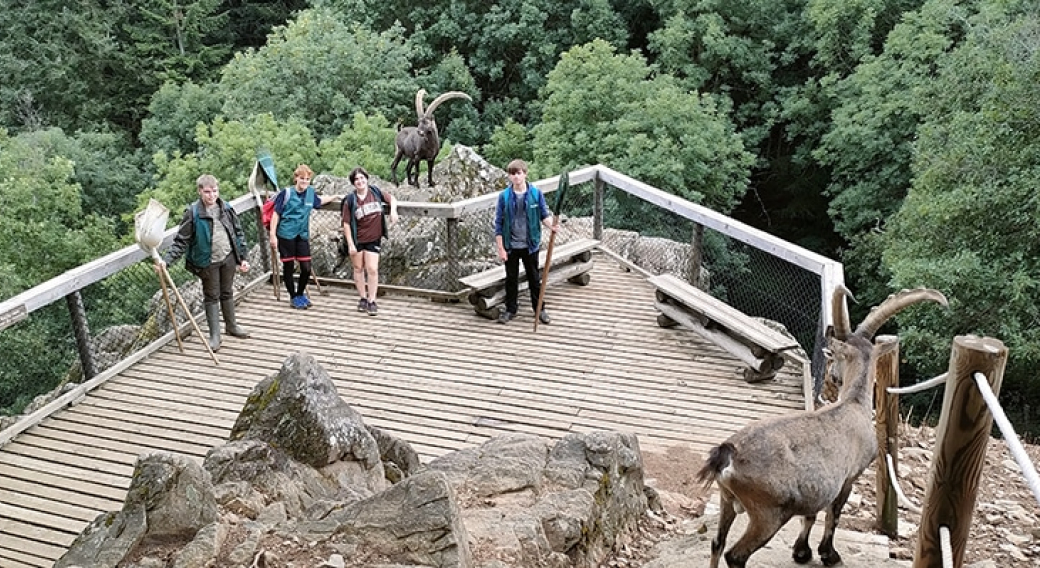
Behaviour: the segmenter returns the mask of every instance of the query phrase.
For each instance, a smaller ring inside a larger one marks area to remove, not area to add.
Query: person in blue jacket
[[[203,302],[209,330],[209,346],[214,351],[219,349],[221,341],[219,324],[222,313],[227,333],[235,337],[249,338],[250,334],[236,322],[233,284],[236,269],[241,272],[247,272],[249,268],[245,238],[238,216],[232,207],[220,198],[218,181],[213,175],[203,174],[197,180],[198,199],[187,207],[181,220],[178,232],[172,244],[160,260],[156,261],[156,271],[184,256],[186,268],[200,278],[202,284]]]
[[[279,192],[275,198],[274,209],[270,224],[269,233],[270,245],[277,247],[282,266],[282,277],[293,307],[299,309],[309,308],[312,304],[304,292],[311,277],[311,251],[309,238],[310,214],[314,208],[319,208],[335,199],[332,195],[318,196],[310,183],[314,172],[305,164],[299,164],[293,174],[294,185]],[[300,276],[298,282],[294,282],[294,266],[297,261],[300,267]]]
[[[551,220],[552,216],[541,191],[527,182],[528,165],[523,160],[515,159],[508,164],[507,171],[510,182],[499,196],[496,209],[495,224],[495,239],[498,257],[505,262],[506,274],[505,287],[506,291],[505,306],[497,322],[506,324],[516,316],[518,308],[519,264],[523,264],[527,279],[533,311],[537,311],[537,304],[541,285],[538,264],[538,256],[541,243],[541,230],[543,226],[549,231],[557,231]],[[550,324],[550,317],[544,308],[537,315],[541,323]]]

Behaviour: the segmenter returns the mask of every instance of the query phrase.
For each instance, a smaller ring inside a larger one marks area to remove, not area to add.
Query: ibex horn
[[[418,89],[415,100],[415,104],[417,115],[418,120],[422,120],[425,113],[423,100],[427,92],[423,89]]]
[[[948,308],[948,302],[945,296],[937,290],[925,288],[918,288],[910,290],[905,289],[888,297],[885,301],[872,309],[868,315],[856,329],[855,334],[871,340],[881,326],[900,311],[914,304],[926,301],[933,301]]]
[[[448,100],[455,98],[463,98],[471,102],[472,102],[472,98],[468,94],[458,91],[450,91],[441,94],[432,101],[425,111],[426,116],[431,116],[439,105]]]
[[[833,321],[833,327],[832,332],[834,337],[841,341],[845,341],[851,333],[851,325],[849,316],[844,299],[847,297],[853,301],[855,300],[852,294],[843,284],[839,284],[835,288],[832,294],[832,299],[831,306]]]

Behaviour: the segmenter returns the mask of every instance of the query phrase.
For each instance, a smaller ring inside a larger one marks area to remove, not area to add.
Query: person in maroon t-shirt
[[[357,310],[373,316],[377,314],[376,298],[378,287],[378,269],[382,238],[386,236],[387,222],[392,225],[398,221],[397,202],[392,195],[368,184],[369,172],[358,166],[348,175],[356,191],[344,198],[342,212],[342,226],[353,268],[353,278],[359,294]],[[384,204],[389,204],[389,215],[384,214]]]

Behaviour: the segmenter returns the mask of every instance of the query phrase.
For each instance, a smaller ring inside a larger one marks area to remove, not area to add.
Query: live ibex
[[[429,185],[433,186],[432,172],[434,161],[440,149],[439,133],[433,115],[438,106],[450,99],[461,98],[472,101],[470,95],[457,91],[446,92],[435,98],[425,110],[423,101],[426,91],[421,88],[416,95],[415,103],[418,120],[417,126],[399,128],[395,141],[396,150],[391,169],[393,183],[397,185],[396,169],[402,157],[407,157],[406,177],[409,184],[419,187],[419,181],[421,161],[427,161],[428,179]]]
[[[841,401],[818,410],[763,420],[748,425],[711,451],[707,463],[698,473],[698,478],[707,484],[717,481],[720,491],[720,514],[718,531],[711,545],[711,568],[717,568],[730,527],[737,513],[744,509],[750,517],[743,537],[724,555],[729,568],[744,567],[749,557],[763,546],[794,516],[802,516],[802,530],[794,545],[793,558],[796,563],[807,563],[813,555],[807,539],[819,511],[826,510],[825,532],[818,549],[823,565],[831,566],[841,562],[841,556],[833,548],[833,537],[839,516],[857,478],[876,456],[877,445],[872,418],[874,335],[889,318],[908,306],[925,301],[935,301],[945,306],[948,302],[940,292],[928,289],[904,290],[891,296],[872,311],[852,333],[844,300],[849,291],[840,286],[831,298],[835,323],[828,350],[832,378],[842,384]]]

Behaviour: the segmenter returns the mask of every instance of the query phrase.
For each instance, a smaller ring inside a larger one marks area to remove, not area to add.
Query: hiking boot
[[[366,298],[362,298],[358,300],[357,309],[358,312],[368,312],[368,302]]]
[[[551,319],[549,315],[544,308],[539,315],[539,321],[543,324],[551,324]]]
[[[500,315],[497,321],[501,324],[506,324],[515,317],[515,313],[507,311],[508,310],[503,310]]]
[[[368,315],[373,316],[377,316],[377,305],[375,301],[369,301],[367,304],[367,311]]]

